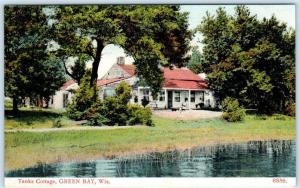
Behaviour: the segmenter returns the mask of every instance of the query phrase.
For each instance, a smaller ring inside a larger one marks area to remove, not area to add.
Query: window
[[[64,93],[63,96],[63,107],[64,109],[67,105],[68,99],[68,93]]]
[[[175,102],[180,102],[180,91],[175,91],[174,95],[175,97]]]
[[[148,88],[144,88],[142,89],[141,90],[142,94],[145,95],[149,95],[149,89]]]
[[[195,102],[195,91],[191,91],[191,102]]]
[[[200,94],[199,98],[200,102],[204,102],[204,92],[202,91],[198,93]]]
[[[165,91],[163,90],[159,92],[159,97],[158,95],[159,101],[165,101]]]
[[[115,89],[113,88],[105,88],[103,92],[103,98],[105,98],[115,96]]]
[[[146,100],[149,101],[150,89],[148,88],[141,88],[140,90],[141,98]]]

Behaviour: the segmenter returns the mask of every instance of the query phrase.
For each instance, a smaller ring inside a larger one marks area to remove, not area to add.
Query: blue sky
[[[286,23],[288,27],[295,28],[295,5],[246,5],[250,10],[251,14],[256,14],[258,19],[266,18],[270,18],[274,14],[277,18],[279,20]],[[221,6],[225,8],[226,12],[231,15],[234,15],[234,9],[235,5],[182,5],[180,11],[189,12],[189,28],[192,29],[196,28],[200,23],[202,19],[206,14],[207,11],[211,14],[214,14],[217,8]],[[103,49],[102,57],[99,68],[98,73],[100,79],[109,69],[116,61],[117,56],[125,56],[124,50],[114,45],[108,45]],[[201,43],[202,37],[200,33],[196,34],[191,43],[194,47],[195,45],[199,46],[200,52],[203,47]],[[133,62],[133,59],[130,57],[126,57],[125,60],[126,64],[129,64]],[[88,63],[90,67],[91,63]]]

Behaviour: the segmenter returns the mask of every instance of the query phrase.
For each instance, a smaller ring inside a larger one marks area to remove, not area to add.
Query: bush
[[[224,119],[227,121],[232,122],[243,121],[245,117],[245,109],[239,106],[239,104],[238,100],[233,98],[227,97],[222,103],[223,112],[222,117]]]
[[[103,114],[108,120],[109,118],[109,125],[116,125],[122,126],[127,124],[128,115],[127,114],[127,104],[122,103],[122,102],[119,98],[115,97],[107,97],[103,102],[103,106],[99,113]]]
[[[76,107],[76,104],[72,103],[68,103],[66,109],[66,114],[70,119],[75,120],[81,120],[85,118],[85,113],[83,112],[78,111]]]
[[[112,97],[108,97],[106,98],[102,101],[99,100],[92,105],[86,114],[87,117],[91,123],[95,123],[91,121],[93,121],[97,122],[105,119],[105,124],[110,126],[117,125],[122,126],[127,124],[128,118],[128,113],[127,104],[129,101],[131,97],[131,93],[130,86],[125,82],[121,82],[116,88],[116,96]],[[97,119],[95,120],[91,120],[95,118]],[[94,115],[97,114],[98,112],[98,115]],[[102,117],[99,116],[101,115]]]
[[[127,125],[144,124],[148,126],[152,126],[153,124],[151,117],[152,113],[150,108],[144,108],[140,106],[136,105],[128,104],[131,97],[131,90],[129,85],[125,82],[121,82],[116,88],[116,96],[112,97],[107,97],[102,101],[98,99],[95,103],[89,104],[88,101],[78,98],[74,99],[72,103],[67,105],[67,113],[70,118],[77,120],[86,119],[88,120],[87,125],[94,126],[100,126],[107,125],[112,126],[116,125],[121,126]],[[82,91],[87,87],[83,87],[79,93],[86,93]],[[87,104],[82,109],[80,104]],[[78,97],[82,95],[78,94],[74,97]],[[86,106],[89,106],[89,108],[85,109]],[[81,102],[85,101],[87,102]]]
[[[129,125],[142,124],[149,126],[153,126],[153,122],[151,118],[152,114],[152,112],[150,108],[148,107],[145,108],[138,105],[132,104],[128,104],[128,112],[129,118],[128,123]]]
[[[94,116],[88,118],[88,120],[87,125],[92,126],[103,126],[108,124],[109,122],[109,120],[104,116],[98,113],[97,113],[95,114],[94,115]]]

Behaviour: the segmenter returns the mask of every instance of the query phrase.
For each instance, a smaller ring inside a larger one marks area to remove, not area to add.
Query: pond
[[[152,153],[124,158],[104,159],[86,162],[72,162],[52,164],[44,164],[20,170],[5,172],[5,177],[296,177],[296,146],[295,141],[289,140],[274,140],[272,141],[251,141],[246,143],[218,145],[194,148],[189,150],[179,151],[172,151],[160,153]]]

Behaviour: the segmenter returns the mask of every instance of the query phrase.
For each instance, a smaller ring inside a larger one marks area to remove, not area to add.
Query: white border
[[[300,15],[298,11],[298,4],[296,0],[267,0],[263,1],[259,0],[210,0],[168,0],[164,1],[154,0],[89,0],[72,0],[74,1],[58,0],[36,1],[34,0],[2,0],[0,3],[1,4],[0,15],[1,19],[0,20],[1,27],[0,32],[1,41],[0,50],[0,111],[0,122],[2,122],[2,126],[0,126],[0,153],[3,155],[0,155],[0,187],[4,187],[4,132],[4,57],[4,5],[11,4],[163,4],[238,4],[296,4],[296,70],[299,74],[300,68],[297,64],[299,63],[300,55],[298,46],[300,41],[299,36],[300,33],[298,28]],[[286,178],[289,182],[286,184],[275,184],[269,181],[274,178],[108,178],[114,183],[109,186],[102,185],[98,186],[89,186],[92,187],[158,187],[232,187],[265,187],[263,188],[272,187],[295,187],[295,178]],[[300,78],[298,74],[296,75],[297,81],[296,101],[298,101],[300,88],[298,83]],[[297,157],[296,169],[297,171],[297,177],[298,181],[300,169],[300,157]],[[30,185],[30,186],[23,185],[21,186],[6,186],[9,187],[28,187],[32,188],[36,187],[40,188],[45,187],[41,185],[35,186]],[[299,121],[300,123],[298,109],[297,112],[297,133],[300,133]],[[12,182],[17,181],[13,178],[6,178],[7,185],[11,185]],[[83,187],[83,185],[78,186],[70,185],[72,186],[65,185],[63,186],[50,186],[53,187]],[[300,156],[300,150],[297,148],[297,156]],[[297,136],[297,145],[300,143],[299,139]],[[298,103],[296,109],[300,108],[300,104]]]
[[[146,188],[167,187],[178,188],[192,188],[205,187],[218,188],[222,187],[231,188],[238,188],[247,187],[251,188],[255,187],[266,188],[286,188],[295,187],[296,183],[296,178],[282,178],[286,183],[276,183],[272,182],[277,178],[6,178],[5,181],[6,186],[10,188],[75,188],[82,188],[80,187],[93,188],[97,187],[106,188],[137,188],[141,187]],[[23,183],[19,183],[21,179],[34,182],[29,184]],[[52,184],[46,183],[39,183],[46,181],[50,182],[51,179]],[[76,182],[71,180],[76,180]]]

